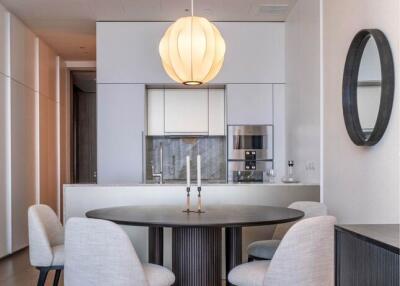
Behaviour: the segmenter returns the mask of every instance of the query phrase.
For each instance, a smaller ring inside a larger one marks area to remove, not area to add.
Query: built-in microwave
[[[228,160],[273,160],[273,125],[230,125],[228,128]]]
[[[263,182],[268,171],[273,168],[273,125],[230,125],[228,128],[228,180],[232,182]]]

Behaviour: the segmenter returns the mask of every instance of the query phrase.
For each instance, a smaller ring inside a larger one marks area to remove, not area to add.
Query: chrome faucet
[[[154,164],[152,167],[152,177],[154,178],[158,177],[159,179],[159,184],[163,184],[163,147],[161,142],[160,144],[160,171],[157,173],[154,172]]]

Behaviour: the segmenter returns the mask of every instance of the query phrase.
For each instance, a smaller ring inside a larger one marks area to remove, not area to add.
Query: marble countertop
[[[398,251],[400,250],[400,224],[360,224],[358,225],[337,225],[337,227],[341,229],[352,233],[360,237],[360,236],[366,238],[374,243],[383,244]]]

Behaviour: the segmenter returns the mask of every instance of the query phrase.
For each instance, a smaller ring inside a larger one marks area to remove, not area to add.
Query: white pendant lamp
[[[168,28],[160,42],[159,47],[159,51],[163,66],[166,72],[174,81],[188,85],[197,85],[205,83],[213,79],[218,73],[223,65],[225,50],[225,42],[216,26],[203,17],[197,17],[193,16],[193,0],[192,0],[191,5],[192,16],[180,18]]]

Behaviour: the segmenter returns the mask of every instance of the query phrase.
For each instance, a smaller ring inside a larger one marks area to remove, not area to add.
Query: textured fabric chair
[[[67,223],[66,228],[64,285],[67,286],[139,286],[169,286],[173,284],[175,280],[174,274],[167,269],[161,266],[150,264],[141,264],[134,248],[126,233],[117,225],[111,222],[103,220],[80,218],[71,218]]]
[[[334,282],[334,226],[336,219],[331,216],[321,216],[302,220],[293,225],[284,237],[277,249],[275,254],[271,260],[256,261],[243,264],[238,266],[231,271],[228,276],[228,280],[233,284],[237,286],[333,286]]]
[[[296,222],[286,223],[277,225],[271,240],[256,241],[250,244],[247,249],[249,261],[256,260],[271,260],[281,240],[290,228]],[[305,214],[304,218],[307,218],[327,215],[327,209],[326,205],[318,202],[304,201],[298,201],[300,202],[295,202],[290,205],[289,204],[289,208],[300,210],[304,212]]]
[[[57,216],[51,208],[45,205],[33,205],[28,210],[29,247],[30,264],[40,270],[38,285],[44,285],[49,271],[54,270],[56,271],[54,281],[54,285],[58,285],[60,277],[64,264],[64,230]]]

